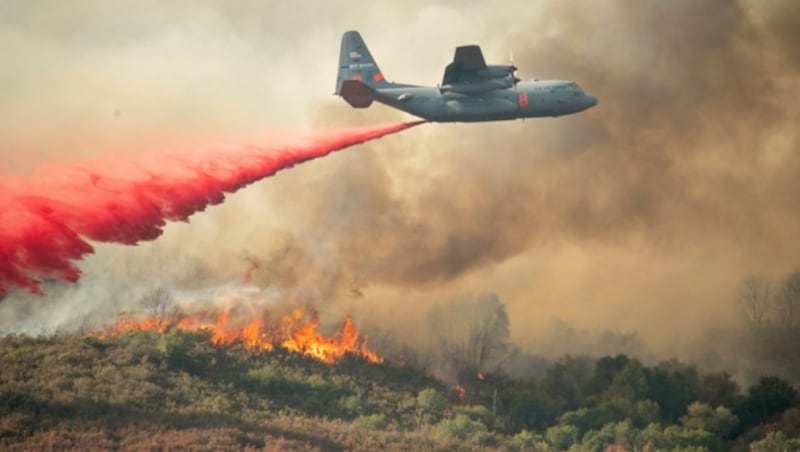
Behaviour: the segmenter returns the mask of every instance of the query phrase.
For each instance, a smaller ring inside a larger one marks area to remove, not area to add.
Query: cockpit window
[[[576,96],[575,97],[583,95],[583,91],[582,90],[577,84],[577,83],[572,82],[566,85],[565,84],[565,88],[571,92],[572,96]]]

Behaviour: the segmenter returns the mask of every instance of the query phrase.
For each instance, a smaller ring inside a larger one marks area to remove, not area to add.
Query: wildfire
[[[187,331],[207,331],[211,333],[211,342],[216,345],[227,345],[240,342],[245,348],[256,351],[270,351],[280,347],[290,352],[312,357],[330,364],[337,362],[347,354],[357,355],[373,363],[382,363],[383,359],[367,347],[367,335],[362,335],[353,323],[352,317],[348,314],[340,328],[331,336],[327,337],[317,331],[320,322],[318,316],[314,314],[308,316],[299,308],[271,322],[268,312],[260,312],[244,318],[233,307],[216,314],[203,313],[188,315],[176,315],[169,318],[159,318],[153,317],[138,321],[132,318],[124,318],[111,328],[107,329],[103,336],[112,336],[131,331],[153,331],[162,333],[172,328]]]
[[[466,390],[463,385],[459,384],[457,384],[454,389],[455,392],[460,402],[463,403],[466,395]]]

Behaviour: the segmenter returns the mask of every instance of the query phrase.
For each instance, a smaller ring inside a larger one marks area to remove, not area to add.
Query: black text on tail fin
[[[362,82],[368,86],[378,88],[388,85],[374,59],[369,51],[360,34],[356,31],[348,31],[343,34],[341,44],[336,90],[335,94],[342,94],[342,88],[343,82],[350,80],[354,80]]]

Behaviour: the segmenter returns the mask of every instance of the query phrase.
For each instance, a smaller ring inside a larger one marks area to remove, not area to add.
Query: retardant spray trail
[[[122,243],[131,245],[159,237],[167,221],[186,221],[191,214],[204,210],[206,206],[224,201],[224,193],[231,193],[251,183],[302,162],[324,156],[332,152],[407,129],[422,122],[418,121],[357,129],[340,130],[311,134],[303,144],[276,146],[241,146],[220,148],[190,155],[174,155],[157,161],[107,163],[90,167],[54,169],[25,180],[15,179],[0,179],[0,295],[4,295],[11,285],[42,294],[40,283],[46,279],[76,282],[82,274],[74,262],[94,250],[87,240]]]

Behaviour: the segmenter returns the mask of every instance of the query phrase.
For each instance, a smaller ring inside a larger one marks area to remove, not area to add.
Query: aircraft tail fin
[[[345,99],[353,108],[366,108],[370,106],[374,99],[374,93],[372,89],[364,83],[358,80],[346,80],[341,83],[339,95]]]
[[[336,90],[336,94],[342,95],[343,86],[344,82],[350,80],[359,81],[371,88],[389,87],[391,84],[385,80],[383,75],[358,31],[348,31],[343,34],[341,44]]]

